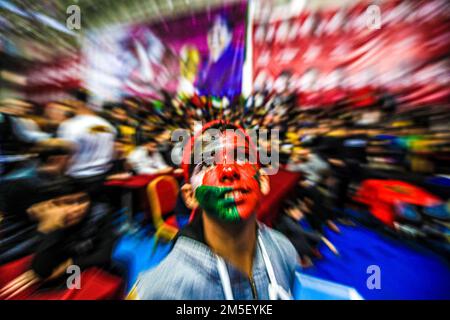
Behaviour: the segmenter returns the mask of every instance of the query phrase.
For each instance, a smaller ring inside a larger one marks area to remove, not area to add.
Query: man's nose
[[[232,182],[240,179],[240,175],[238,169],[237,169],[235,164],[231,164],[227,165],[223,165],[220,174],[220,182],[224,183],[227,182]]]

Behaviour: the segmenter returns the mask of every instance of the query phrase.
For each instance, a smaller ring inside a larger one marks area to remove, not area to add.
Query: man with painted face
[[[203,128],[202,132],[194,137],[184,150],[183,165],[186,181],[181,191],[186,205],[194,211],[189,225],[179,232],[169,256],[155,268],[142,274],[130,294],[130,298],[139,299],[193,299],[198,300],[231,299],[290,299],[294,281],[297,253],[289,241],[281,234],[256,221],[256,210],[263,196],[269,192],[269,180],[258,167],[256,150],[249,138],[242,129],[223,122],[213,122]]]

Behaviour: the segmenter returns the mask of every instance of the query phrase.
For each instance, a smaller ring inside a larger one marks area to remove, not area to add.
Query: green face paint
[[[197,188],[196,187],[195,196],[200,205],[207,213],[220,219],[229,222],[233,222],[240,221],[241,219],[238,212],[235,200],[233,197],[225,198],[223,194],[234,189],[230,187],[219,187],[202,185]]]
[[[242,156],[242,152],[246,152],[246,141],[239,138],[234,132],[228,133],[224,132],[218,141],[211,146],[207,145],[208,152],[202,155],[202,159],[210,160],[210,151],[213,150],[216,157],[210,161],[203,160],[195,166],[190,181],[194,191],[194,195],[200,207],[207,215],[229,223],[236,223],[249,219],[256,214],[256,210],[261,198],[259,168],[253,164],[247,162]],[[234,157],[238,151],[238,157]],[[241,157],[239,157],[239,152],[241,152]]]

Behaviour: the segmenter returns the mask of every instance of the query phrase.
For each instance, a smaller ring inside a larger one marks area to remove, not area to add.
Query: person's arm
[[[295,235],[302,234],[302,230],[303,231],[301,227],[294,219],[290,217],[285,214],[284,213],[280,219],[281,222],[284,226],[286,230],[289,234]]]
[[[151,174],[167,174],[173,171],[173,168],[167,165],[162,156],[159,152],[155,152],[151,158],[151,164],[152,170]]]
[[[162,156],[159,152],[156,152],[152,158],[152,163],[154,167],[158,170],[165,169],[169,168],[168,164],[167,164]]]
[[[53,272],[57,267],[70,258],[65,247],[65,241],[67,236],[64,230],[57,230],[46,235],[42,241],[32,261],[31,268],[36,275],[41,279],[45,279],[51,276]]]
[[[81,270],[94,266],[100,267],[107,266],[111,260],[111,257],[115,242],[114,236],[113,238],[111,234],[104,234],[96,245],[97,249],[93,252],[87,255],[75,257],[73,259],[73,264],[79,266]]]
[[[34,143],[51,138],[49,134],[42,132],[35,122],[30,119],[26,119],[11,117],[14,132],[20,140],[26,142],[30,143]]]

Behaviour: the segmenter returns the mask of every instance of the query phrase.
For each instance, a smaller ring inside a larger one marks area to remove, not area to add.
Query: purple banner
[[[88,67],[86,71],[87,87],[107,99],[124,95],[134,95],[143,98],[158,98],[161,89],[189,97],[194,94],[231,97],[241,93],[242,81],[242,72],[245,55],[245,28],[247,3],[243,1],[232,5],[227,5],[177,18],[161,20],[150,24],[141,23],[123,27],[112,27],[90,35],[85,47],[85,57]],[[95,73],[95,77],[89,77],[89,73]],[[113,95],[111,90],[116,91]]]

